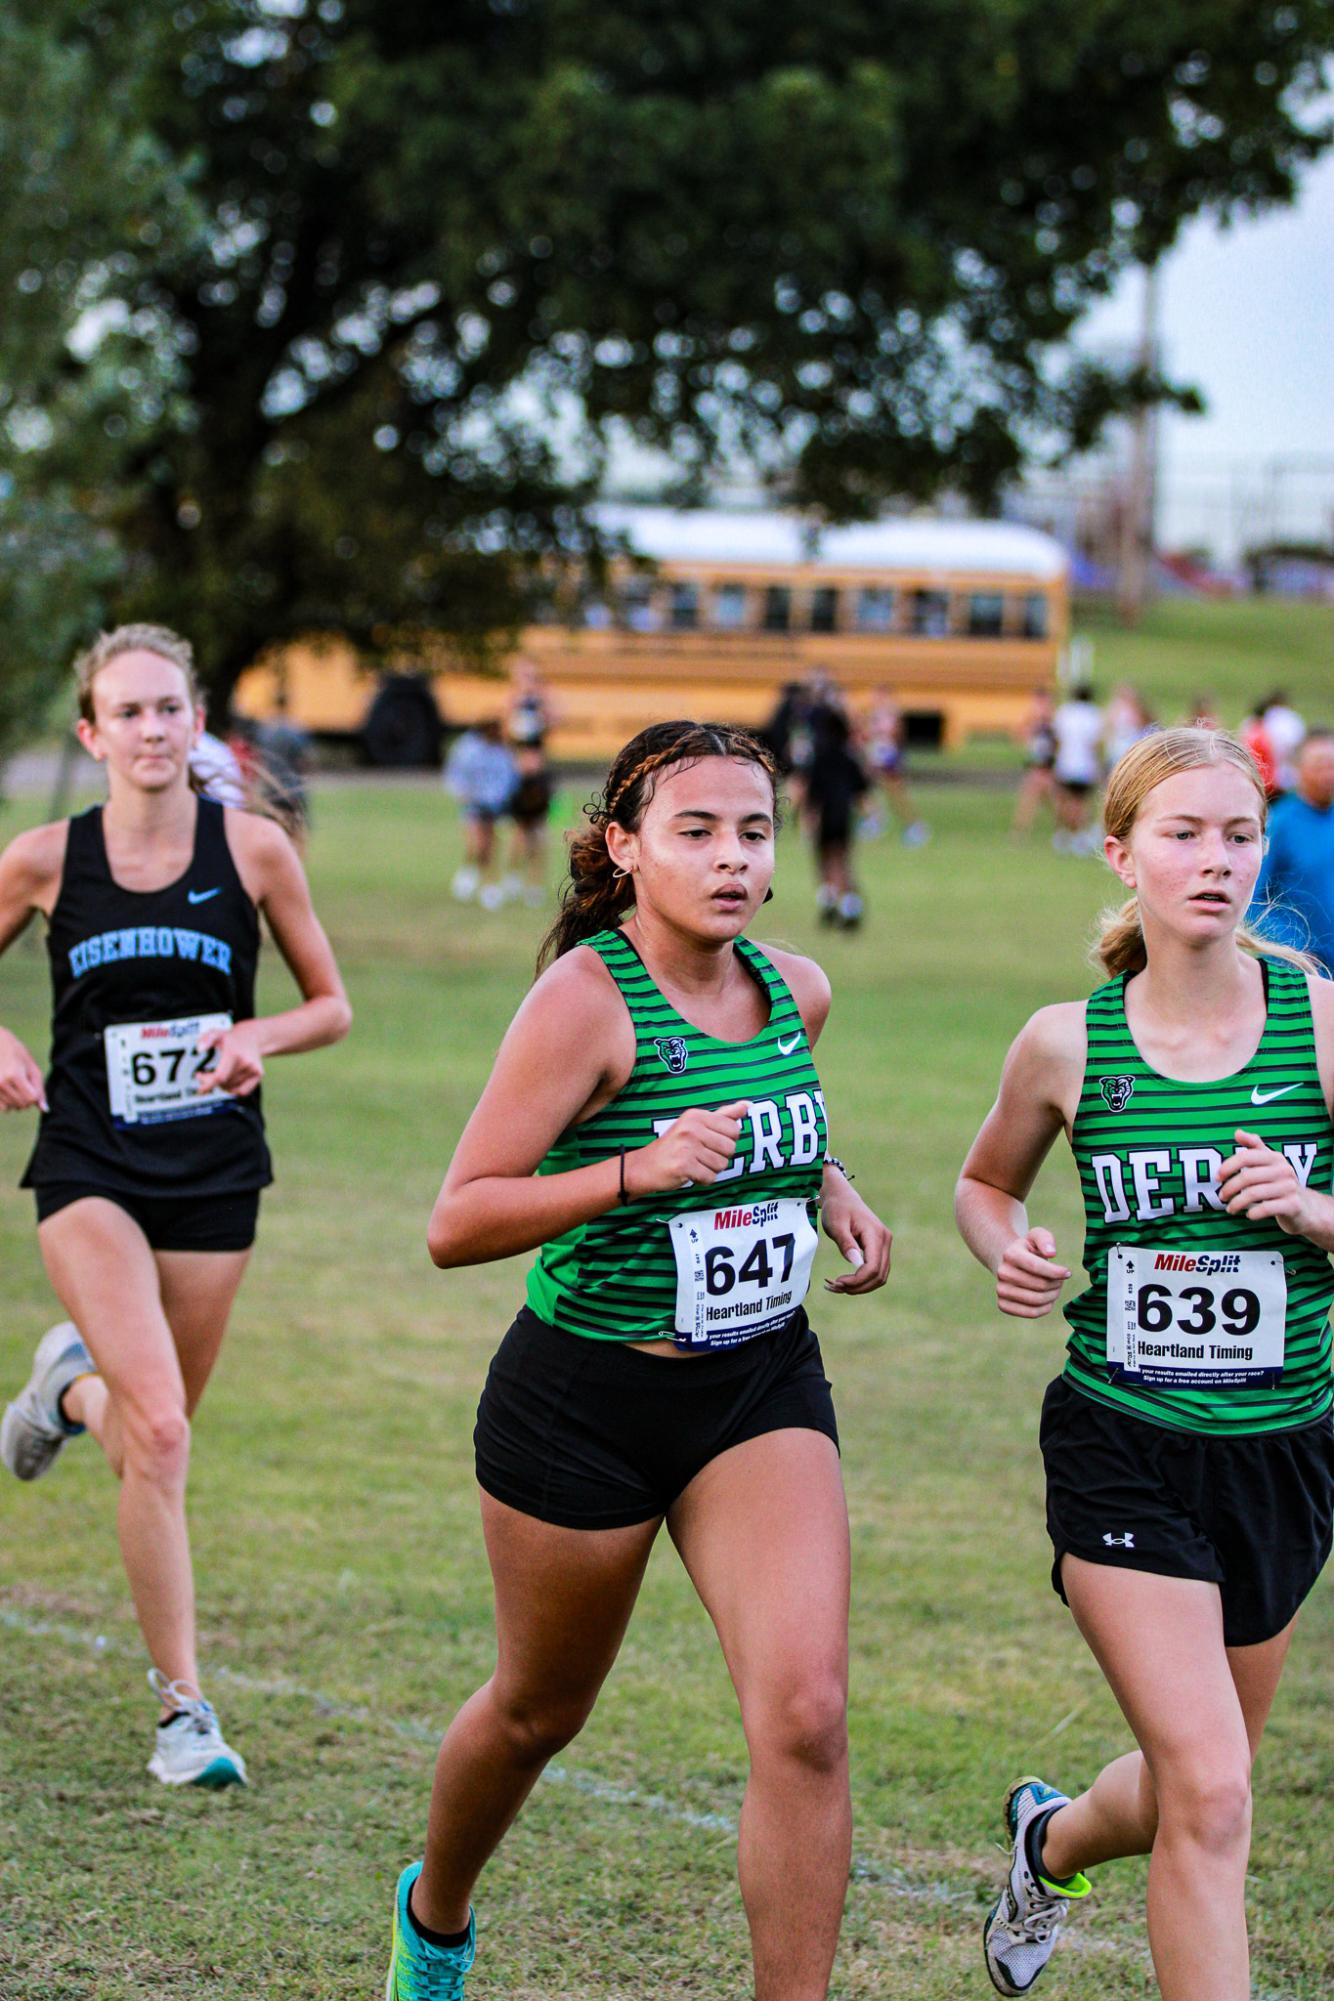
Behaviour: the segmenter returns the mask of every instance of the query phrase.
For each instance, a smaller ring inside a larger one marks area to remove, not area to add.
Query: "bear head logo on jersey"
[[[1103,1077],[1100,1084],[1101,1095],[1110,1109],[1117,1114],[1123,1111],[1130,1100],[1134,1089],[1134,1079],[1124,1075]]]
[[[657,1038],[654,1045],[660,1059],[670,1074],[681,1075],[688,1065],[689,1051],[686,1039],[680,1036]]]

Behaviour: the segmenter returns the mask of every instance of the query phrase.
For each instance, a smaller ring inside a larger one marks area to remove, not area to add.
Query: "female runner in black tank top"
[[[244,1762],[226,1746],[199,1685],[185,1495],[191,1416],[208,1381],[252,1244],[259,1191],[271,1178],[258,1093],[266,1057],[330,1044],[347,1032],[351,1010],[293,847],[275,823],[197,796],[190,783],[189,752],[203,725],[188,644],[163,628],[130,625],[102,638],[78,664],[81,742],[108,771],[107,805],[19,836],[0,857],[0,950],[40,911],[47,919],[54,997],[51,1066],[47,1077],[16,1037],[0,1027],[0,1109],[41,1109],[38,1139],[23,1182],[36,1191],[42,1259],[68,1319],[42,1339],[30,1382],[4,1415],[0,1454],[19,1478],[35,1479],[82,1428],[95,1435],[120,1483],[118,1525],[122,1554],[163,1711],[150,1770],[166,1783],[227,1784],[245,1779]],[[304,998],[289,1011],[255,1019],[253,995],[261,909]]]

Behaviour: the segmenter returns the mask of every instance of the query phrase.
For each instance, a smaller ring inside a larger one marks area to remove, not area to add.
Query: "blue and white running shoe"
[[[196,1690],[187,1694],[188,1684],[169,1681],[156,1667],[148,1671],[148,1681],[160,1699],[175,1712],[157,1726],[155,1752],[146,1769],[163,1783],[171,1786],[192,1785],[211,1790],[248,1783],[244,1759],[226,1744],[214,1709]]]
[[[1005,1798],[1005,1823],[1012,1842],[1012,1859],[1006,1885],[986,1921],[983,1940],[986,1966],[993,1985],[1003,1996],[1021,1996],[1029,1992],[1046,1965],[1066,1917],[1070,1901],[1088,1895],[1092,1884],[1080,1873],[1062,1883],[1037,1875],[1030,1866],[1026,1836],[1033,1820],[1069,1803],[1068,1796],[1037,1778],[1027,1776],[1015,1782]]]
[[[420,1861],[405,1868],[399,1877],[396,1894],[389,1970],[384,2001],[464,2001],[464,1977],[473,1964],[476,1950],[476,1918],[470,1908],[467,1940],[462,1945],[450,1948],[435,1947],[419,1936],[408,1913],[408,1896],[422,1869]]]
[[[60,1395],[78,1376],[96,1372],[96,1366],[75,1325],[68,1320],[51,1327],[37,1345],[30,1378],[15,1400],[7,1405],[0,1427],[0,1459],[19,1480],[34,1481],[49,1470],[69,1439],[81,1434],[85,1427],[68,1422],[60,1412]]]

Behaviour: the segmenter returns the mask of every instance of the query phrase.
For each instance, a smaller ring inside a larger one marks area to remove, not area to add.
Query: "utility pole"
[[[1156,409],[1143,404],[1132,419],[1130,461],[1123,492],[1119,526],[1118,609],[1122,622],[1133,627],[1140,621],[1150,592],[1150,563],[1155,542],[1156,463],[1157,430]],[[1145,266],[1141,324],[1135,365],[1146,374],[1157,369],[1158,274],[1156,266]]]

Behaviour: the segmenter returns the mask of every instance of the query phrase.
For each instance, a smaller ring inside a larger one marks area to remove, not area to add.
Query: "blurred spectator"
[[[1075,684],[1068,698],[1056,708],[1052,723],[1056,744],[1053,772],[1055,783],[1054,803],[1060,825],[1053,837],[1053,847],[1068,853],[1091,854],[1098,851],[1096,831],[1090,827],[1093,796],[1103,776],[1101,752],[1105,719],[1088,684]]]
[[[759,734],[771,751],[780,770],[786,776],[793,768],[793,738],[804,723],[807,702],[801,682],[791,681],[783,684],[778,702]]]
[[[546,736],[558,718],[534,662],[522,659],[514,662],[505,727],[515,766],[515,783],[506,810],[513,824],[508,869],[501,886],[505,897],[521,897],[531,907],[539,907],[545,900],[547,827],[553,795],[553,783],[546,752]]]
[[[1105,723],[1105,745],[1108,768],[1113,767],[1131,746],[1153,731],[1157,725],[1140,692],[1132,683],[1124,682],[1117,686],[1108,704]]]
[[[817,905],[822,921],[851,930],[859,925],[865,912],[854,874],[852,857],[857,807],[871,783],[855,747],[849,718],[830,688],[811,714],[812,755],[805,773],[805,793],[809,826],[816,853],[818,874]]]
[[[1044,804],[1055,814],[1054,780],[1053,773],[1057,744],[1054,722],[1055,700],[1050,688],[1043,686],[1035,688],[1023,731],[1025,766],[1017,794],[1012,833],[1020,836],[1030,831],[1040,806]]]
[[[558,719],[538,669],[532,661],[520,657],[511,667],[505,722],[505,736],[512,749],[531,748],[543,753],[547,735]]]
[[[930,837],[930,829],[917,814],[908,787],[905,769],[906,735],[902,712],[889,690],[881,690],[869,713],[866,728],[866,743],[871,770],[883,788],[891,810],[899,824],[904,844],[911,847],[922,846]]]
[[[502,886],[505,897],[521,897],[529,907],[540,907],[545,900],[547,829],[553,798],[553,779],[542,752],[531,747],[515,749],[516,781],[506,810],[514,826],[508,868]]]
[[[1210,693],[1200,693],[1194,697],[1188,707],[1186,722],[1189,727],[1210,730],[1216,730],[1222,727],[1215,699]]]
[[[500,719],[490,718],[475,725],[455,740],[446,763],[443,782],[463,806],[465,857],[451,884],[453,896],[463,902],[476,896],[485,909],[497,909],[505,899],[502,887],[496,876],[496,822],[507,809],[519,776],[513,755],[502,739]]]
[[[1283,794],[1295,788],[1297,780],[1296,755],[1306,733],[1304,719],[1290,704],[1285,690],[1276,689],[1264,704],[1263,719],[1272,750],[1277,790]]]
[[[227,798],[223,803],[238,804],[270,816],[280,823],[300,849],[310,826],[307,778],[311,757],[311,740],[306,730],[285,721],[262,723],[240,715],[235,718],[225,749],[240,788],[240,798]]]
[[[1270,817],[1268,847],[1255,888],[1250,914],[1268,936],[1314,952],[1328,972],[1334,974],[1334,728],[1313,729],[1304,740],[1295,765],[1295,792],[1279,800]]]
[[[1273,747],[1264,719],[1264,703],[1258,700],[1248,712],[1239,730],[1240,739],[1255,761],[1267,794],[1272,801],[1277,790],[1276,764]]]
[[[311,758],[311,740],[305,729],[284,721],[276,721],[260,727],[257,740],[258,754],[256,774],[259,800],[275,813],[298,842],[309,823],[307,779]]]
[[[823,668],[812,669],[803,683],[785,683],[779,702],[762,733],[788,781],[788,790],[799,818],[814,839],[815,831],[808,802],[808,777],[830,714],[846,720],[838,686]]]

